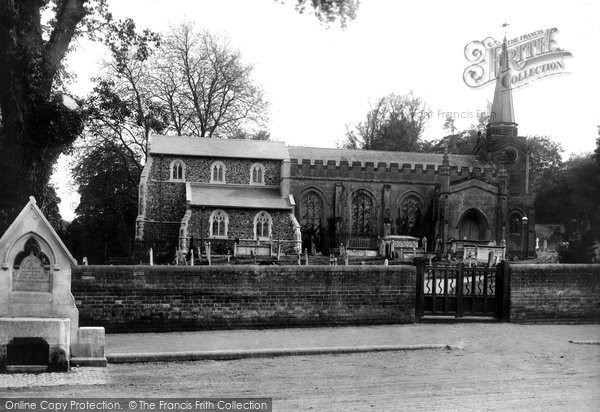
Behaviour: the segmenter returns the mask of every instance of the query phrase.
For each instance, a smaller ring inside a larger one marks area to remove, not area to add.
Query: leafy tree
[[[339,19],[342,27],[346,26],[348,20],[352,20],[356,17],[356,12],[359,6],[359,0],[294,0],[296,3],[296,10],[301,13],[306,12],[308,3],[319,20],[331,23]],[[285,0],[280,1],[285,2]]]
[[[456,126],[455,125],[455,121],[454,117],[450,116],[447,116],[444,122],[443,129],[446,130],[450,131],[451,134],[455,134],[457,130]]]
[[[418,151],[422,143],[420,137],[424,129],[425,124],[428,119],[428,113],[425,103],[411,92],[403,96],[392,94],[378,100],[367,114],[365,121],[357,124],[353,130],[347,128],[346,141],[342,144],[344,148],[373,150],[410,151]]]
[[[594,161],[593,156],[575,156],[568,160],[561,169],[548,173],[544,179],[544,184],[540,186],[536,198],[536,219],[539,223],[558,224],[564,226],[563,240],[569,245],[561,253],[561,262],[590,262],[592,253],[591,249],[596,241],[600,240],[598,234],[600,230],[600,165]]]
[[[69,49],[72,39],[78,36],[84,29],[91,33],[101,21],[93,16],[111,17],[106,13],[105,0],[24,0],[20,1],[0,0],[0,234],[26,203],[28,195],[34,195],[42,206],[46,203],[45,192],[53,165],[60,154],[68,150],[83,128],[83,113],[64,104],[65,97],[62,88],[63,70],[62,61]],[[48,22],[43,20],[42,15],[52,15]]]
[[[487,111],[480,111],[477,120],[477,124],[472,124],[468,129],[460,131],[456,128],[452,117],[447,117],[444,124],[444,129],[450,131],[450,134],[436,140],[425,142],[421,145],[421,151],[432,153],[443,153],[447,150],[449,153],[458,154],[473,154],[478,140],[485,131],[489,118],[489,113],[492,105],[488,103]]]
[[[129,157],[123,157],[122,153],[124,149],[108,142],[104,142],[79,159],[73,170],[73,175],[81,196],[80,203],[75,212],[77,216],[68,229],[67,240],[70,249],[79,260],[86,255],[90,263],[106,263],[110,256],[129,256],[135,230],[135,220],[137,213],[137,185],[139,178],[140,164]]]
[[[563,166],[562,155],[564,151],[561,144],[546,136],[536,136],[527,137],[528,148],[530,155],[530,160],[529,164],[530,170],[530,186],[531,190],[536,191],[547,185],[548,181],[552,179],[552,175],[556,173]]]
[[[445,136],[440,139],[422,143],[421,151],[431,153],[443,153],[447,150],[449,153],[458,154],[473,154],[475,147],[480,136],[479,132],[474,129],[467,130]]]
[[[168,121],[160,105],[153,101],[148,80],[149,59],[159,42],[158,34],[146,30],[138,32],[132,19],[109,22],[101,38],[111,51],[111,59],[105,63],[105,77],[96,79],[97,83],[85,106],[88,115],[83,139],[78,143],[76,153],[77,162],[72,171],[81,196],[75,219],[69,227],[67,238],[74,255],[80,259],[85,255],[90,263],[106,263],[109,257],[130,255],[135,229],[135,220],[137,213],[137,187],[142,169],[142,159],[146,158],[149,133],[162,133]]]

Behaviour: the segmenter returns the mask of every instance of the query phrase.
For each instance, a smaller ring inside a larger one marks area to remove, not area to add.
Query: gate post
[[[464,265],[461,261],[457,266],[456,277],[456,317],[459,318],[463,317],[464,310],[463,297],[463,271]]]
[[[503,260],[497,265],[496,270],[497,287],[496,294],[497,303],[496,308],[496,318],[500,319],[503,321],[510,322],[510,265],[507,260]]]
[[[423,285],[424,281],[425,263],[424,259],[415,259],[416,273],[416,288],[415,311],[415,322],[419,321],[423,317],[424,309],[424,292]]]

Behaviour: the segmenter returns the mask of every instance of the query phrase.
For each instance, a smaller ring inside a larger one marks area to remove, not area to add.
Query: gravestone
[[[78,328],[78,312],[71,291],[71,267],[77,263],[37,206],[34,197],[28,203],[0,239],[0,371],[41,371],[46,370],[67,371],[71,362],[83,365],[105,366],[104,347],[104,328]]]

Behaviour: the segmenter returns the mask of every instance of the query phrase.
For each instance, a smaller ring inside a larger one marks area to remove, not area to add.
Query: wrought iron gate
[[[459,318],[466,316],[480,316],[502,318],[506,316],[508,285],[508,262],[501,262],[497,267],[468,267],[461,263],[456,265],[444,264],[427,265],[423,262],[417,262],[417,292],[416,311],[418,319],[427,316],[452,316]]]

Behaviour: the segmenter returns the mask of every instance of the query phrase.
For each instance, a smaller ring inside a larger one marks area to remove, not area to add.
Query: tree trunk
[[[33,195],[42,206],[45,201],[43,197],[53,166],[59,155],[69,147],[82,130],[82,115],[63,106],[62,98],[53,91],[53,84],[57,77],[60,64],[68,48],[77,25],[85,15],[84,3],[88,0],[64,0],[59,2],[52,32],[48,41],[43,40],[40,16],[40,10],[46,2],[39,0],[0,0],[0,236],[28,201],[28,196]]]
[[[24,142],[23,133],[14,132],[10,141],[5,141],[0,152],[0,234],[4,231],[28,201],[28,196],[34,196],[41,205],[46,201],[43,197],[45,187],[49,179],[54,161],[50,162],[41,161],[34,151]]]

